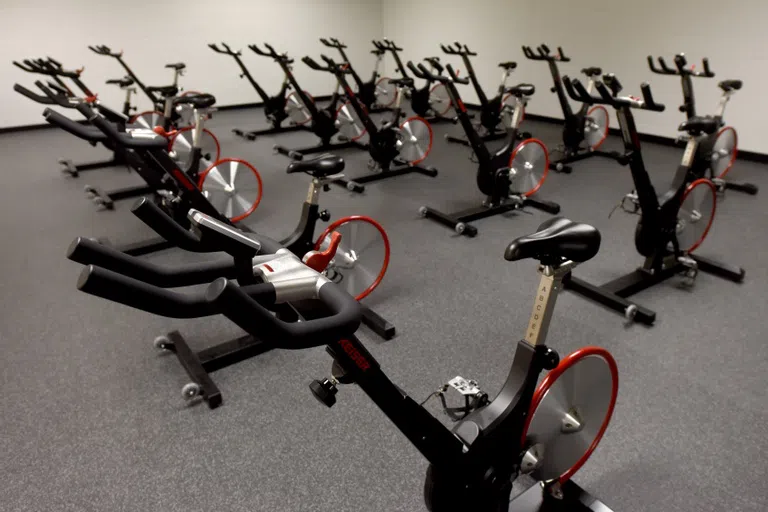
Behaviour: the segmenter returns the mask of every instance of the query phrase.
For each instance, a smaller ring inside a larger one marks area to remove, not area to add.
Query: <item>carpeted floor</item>
[[[129,213],[131,201],[119,203],[115,211],[97,212],[81,193],[85,183],[114,187],[138,182],[136,175],[117,169],[94,171],[75,179],[60,175],[55,160],[63,155],[82,162],[104,154],[71,136],[53,129],[0,136],[5,174],[0,190],[2,249],[1,301],[0,508],[7,511],[64,510],[416,512],[424,510],[422,490],[426,462],[358,388],[342,387],[333,410],[319,406],[307,388],[308,381],[329,375],[330,359],[322,349],[295,352],[273,351],[213,375],[224,394],[224,406],[212,412],[205,405],[187,406],[179,392],[188,379],[175,357],[158,353],[152,346],[153,337],[177,328],[198,348],[242,334],[222,318],[185,321],[160,318],[77,292],[75,285],[81,268],[63,257],[74,236],[108,236],[116,243],[136,241],[152,234]],[[743,266],[748,272],[741,286],[703,273],[692,290],[680,289],[674,280],[638,295],[637,301],[659,312],[655,327],[625,326],[620,316],[566,292],[560,298],[548,342],[564,354],[587,344],[609,348],[620,366],[620,393],[613,420],[596,453],[574,479],[616,511],[767,511],[765,491],[768,420],[765,370],[768,360],[766,241],[768,174],[762,165],[738,162],[734,175],[764,188],[757,198],[729,192],[701,253]],[[416,214],[423,203],[450,211],[475,205],[480,199],[467,149],[446,143],[441,136],[458,127],[435,126],[435,148],[428,162],[440,169],[438,178],[410,175],[369,186],[362,196],[335,187],[320,200],[336,218],[354,213],[372,216],[385,226],[394,249],[389,273],[367,303],[397,326],[399,336],[385,343],[363,329],[361,336],[393,380],[419,401],[456,374],[476,379],[492,396],[502,383],[529,314],[537,278],[535,262],[506,263],[502,254],[509,240],[532,231],[550,215],[534,210],[478,221],[479,237],[469,240]],[[594,224],[604,235],[600,254],[576,273],[599,284],[641,264],[632,242],[636,217],[611,210],[632,187],[629,171],[609,160],[595,159],[577,164],[573,175],[550,174],[539,195],[560,203],[565,217]],[[285,175],[286,159],[272,154],[272,144],[305,145],[315,142],[311,134],[288,134],[245,143],[230,133],[230,127],[264,125],[258,110],[217,113],[209,127],[219,135],[224,156],[242,157],[254,163],[264,179],[265,199],[247,223],[262,233],[280,238],[295,226],[308,177]],[[670,182],[682,150],[646,144],[644,158],[659,189]],[[553,148],[558,143],[558,127],[530,122],[527,128]],[[344,151],[349,177],[365,173],[366,154]],[[171,251],[150,257],[165,264],[195,261],[199,256]]]

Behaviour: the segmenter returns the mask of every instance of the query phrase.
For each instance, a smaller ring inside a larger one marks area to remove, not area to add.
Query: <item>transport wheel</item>
[[[196,383],[189,383],[184,385],[182,389],[182,397],[187,401],[191,400],[195,398],[201,394],[201,390],[200,386]]]
[[[523,459],[523,470],[532,473],[533,477],[541,481],[557,480],[562,484],[572,477],[588,459],[599,443],[610,421],[618,393],[618,370],[615,360],[605,349],[594,347],[587,347],[576,351],[563,358],[555,369],[549,372],[537,388],[532,401],[527,421],[523,430],[522,443],[529,448]]]
[[[599,105],[593,107],[587,112],[587,116],[585,120],[585,139],[587,143],[592,150],[597,150],[604,142],[608,136],[609,126],[609,114],[605,107]]]
[[[304,125],[310,122],[312,118],[310,112],[304,104],[300,96],[294,91],[286,95],[286,104],[285,111],[294,123],[298,125]],[[314,104],[314,99],[307,91],[303,91],[304,95]]]
[[[253,166],[244,160],[226,158],[216,162],[200,174],[199,187],[214,207],[233,222],[237,222],[249,216],[257,207],[262,199],[263,189],[262,181],[259,173]]]
[[[400,157],[410,165],[415,165],[425,160],[432,148],[433,138],[433,132],[429,123],[425,119],[415,116],[404,121],[400,127],[397,146]]]
[[[444,85],[442,84],[436,84],[430,91],[429,102],[432,109],[438,117],[454,117],[453,106],[449,95]]]
[[[502,98],[501,109],[501,128],[506,130],[511,128],[516,107],[517,104],[515,98],[512,94],[507,94]],[[525,118],[525,108],[523,105],[520,122],[522,123]]]
[[[396,86],[390,83],[390,78],[386,77],[381,77],[376,83],[374,96],[375,94],[376,103],[382,107],[389,107],[396,101],[398,92]]]
[[[686,252],[692,252],[702,244],[710,229],[715,216],[717,188],[709,179],[697,179],[689,185],[683,195],[677,217],[676,235],[680,249]]]
[[[357,113],[352,106],[350,101],[346,101],[337,111],[336,116],[336,126],[338,129],[340,134],[350,141],[357,141],[366,134],[366,129]]]
[[[527,139],[519,144],[511,154],[509,163],[510,173],[510,193],[519,194],[526,196],[530,196],[537,192],[547,177],[549,170],[549,156],[546,146],[539,139]]]
[[[164,124],[164,116],[162,112],[154,111],[149,111],[145,112],[142,112],[135,115],[129,119],[129,124],[134,124],[147,129],[153,129],[158,126],[162,127]]]
[[[178,131],[173,137],[170,142],[170,152],[174,160],[185,172],[189,171],[192,164],[193,154],[193,147],[194,127],[185,127]],[[220,146],[217,137],[207,129],[204,128],[200,141],[200,145],[202,152],[202,165],[207,166],[220,159]]]
[[[172,349],[173,344],[167,336],[162,335],[156,337],[153,342],[155,348],[161,351],[167,351]]]
[[[350,294],[360,301],[370,294],[380,283],[386,272],[390,257],[390,246],[388,237],[382,226],[373,219],[363,216],[351,216],[342,218],[330,224],[317,240],[314,250],[323,251],[329,247],[332,232],[338,232],[342,237],[334,257],[325,272],[328,278],[337,283],[341,283]]]
[[[736,130],[732,127],[728,126],[721,129],[718,133],[716,137],[711,158],[711,166],[712,176],[723,179],[733,166],[737,157],[738,149],[738,138]]]

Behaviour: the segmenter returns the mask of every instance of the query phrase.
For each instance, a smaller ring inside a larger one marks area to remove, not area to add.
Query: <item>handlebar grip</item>
[[[709,66],[709,62],[708,58],[703,58],[702,64],[703,66],[703,76],[708,77],[715,77],[715,75],[711,70]]]
[[[687,64],[687,60],[683,54],[679,54],[674,57],[674,62],[676,66],[681,73],[683,72],[685,67]]]
[[[550,54],[550,48],[545,44],[541,44],[538,48],[539,52],[547,55]]]
[[[599,82],[595,82],[596,89],[597,89],[604,102],[608,104],[614,104],[614,100],[612,94],[603,82],[597,81]],[[579,84],[581,87],[583,90],[583,85]],[[583,91],[586,92],[586,90]]]
[[[53,110],[46,108],[42,114],[47,122],[60,128],[77,137],[90,142],[100,142],[106,140],[107,137],[102,133],[97,132],[95,133],[88,129],[88,126],[78,123],[63,115]]]
[[[415,76],[421,79],[427,79],[427,77],[416,67],[412,61],[408,61],[406,65],[411,71],[414,75]]]
[[[204,245],[199,238],[179,224],[149,198],[144,197],[137,200],[130,211],[138,218],[163,238],[180,248],[187,251],[200,253],[209,252],[217,252],[218,249]]]
[[[270,313],[264,304],[274,305],[276,301],[276,295],[273,287],[260,289],[259,294],[249,293],[232,282],[225,279],[219,279],[210,285],[206,293],[206,299],[232,321],[247,332],[278,348],[291,349],[301,349],[322,346],[354,333],[360,325],[362,310],[358,302],[345,291],[332,283],[327,282],[320,287],[318,297],[330,310],[332,316],[294,323],[288,323],[280,320]]]
[[[70,101],[68,97],[60,95],[55,94],[45,85],[39,81],[35,81],[35,85],[44,92],[46,96],[52,100],[54,104],[58,105],[65,108],[73,108],[75,105]]]
[[[558,46],[558,50],[559,60],[562,62],[570,62],[571,60],[571,58],[565,56],[564,51],[563,53],[562,47]]]
[[[77,284],[78,289],[88,294],[158,315],[173,318],[199,318],[213,315],[218,313],[210,302],[206,300],[205,294],[190,295],[175,293],[94,265],[89,265],[82,271]]]
[[[227,261],[202,262],[194,265],[182,265],[166,268],[127,254],[87,238],[78,237],[70,245],[67,251],[67,259],[85,265],[94,265],[149,284],[163,288],[169,288],[195,285],[208,283],[220,277],[237,278],[237,269],[231,259]]]
[[[447,62],[446,66],[446,70],[449,75],[454,82],[465,85],[469,83],[471,81],[467,78],[459,78],[456,74],[451,64]]]
[[[646,109],[658,112],[663,112],[665,109],[665,105],[656,103],[653,98],[650,85],[651,84],[645,83],[641,84],[641,90],[645,105]]]
[[[421,63],[420,63],[416,66],[418,69],[419,75],[416,75],[421,78],[434,81],[438,77],[436,77]]]
[[[47,105],[51,105],[56,104],[53,100],[46,96],[42,96],[38,95],[27,89],[19,84],[14,84],[13,90],[17,92],[36,102]]]

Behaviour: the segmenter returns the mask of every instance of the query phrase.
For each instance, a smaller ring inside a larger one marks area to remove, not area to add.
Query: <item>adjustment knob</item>
[[[320,220],[326,222],[329,220],[330,220],[331,215],[329,211],[327,210],[323,210],[319,212],[319,216]]]
[[[542,366],[547,370],[551,370],[557,367],[560,361],[559,354],[554,350],[547,347],[541,354],[542,360]]]
[[[332,407],[336,402],[336,398],[335,396],[338,391],[335,383],[328,379],[324,379],[323,381],[315,380],[311,382],[309,387],[316,399],[328,407]]]

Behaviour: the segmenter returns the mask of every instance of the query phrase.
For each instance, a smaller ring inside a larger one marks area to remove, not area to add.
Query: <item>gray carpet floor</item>
[[[220,409],[186,405],[179,392],[188,379],[175,358],[153,350],[153,337],[178,328],[196,349],[242,334],[223,318],[182,321],[157,317],[80,293],[75,286],[80,267],[64,258],[65,250],[75,236],[108,236],[116,243],[137,241],[152,234],[129,213],[131,201],[119,203],[115,211],[97,212],[81,193],[85,183],[112,188],[138,182],[135,175],[119,169],[93,171],[73,180],[58,173],[56,159],[62,155],[85,162],[106,153],[54,129],[0,136],[5,174],[0,190],[2,250],[0,330],[0,510],[302,511],[423,511],[424,460],[357,387],[342,387],[335,408],[320,407],[307,388],[308,381],[329,375],[330,360],[323,350],[274,351],[213,374],[226,399]],[[616,511],[768,511],[765,492],[768,421],[765,368],[768,363],[766,240],[768,173],[762,165],[739,161],[733,175],[763,187],[757,198],[728,192],[701,253],[743,266],[748,272],[741,286],[703,273],[692,290],[678,287],[676,279],[640,294],[635,299],[659,313],[655,327],[624,326],[621,316],[566,292],[560,297],[548,343],[564,354],[584,345],[604,346],[614,354],[620,370],[620,392],[613,420],[598,450],[574,479]],[[446,143],[441,136],[459,128],[438,126],[430,163],[440,169],[438,178],[410,175],[368,186],[363,196],[335,188],[320,199],[334,217],[361,213],[378,219],[388,232],[393,248],[391,266],[382,284],[365,302],[396,325],[399,336],[385,343],[363,329],[360,335],[394,381],[419,401],[456,374],[476,379],[492,396],[506,377],[515,343],[522,335],[538,278],[532,261],[509,263],[502,258],[507,242],[532,231],[550,215],[534,210],[478,221],[479,237],[469,240],[417,215],[418,206],[427,204],[450,211],[475,205],[480,199],[467,149]],[[609,212],[632,187],[629,171],[611,161],[597,158],[577,164],[572,175],[551,174],[539,194],[560,203],[565,217],[594,224],[604,235],[600,254],[577,270],[578,275],[598,283],[620,276],[641,263],[632,243],[636,216]],[[260,111],[219,112],[209,126],[219,135],[224,155],[249,159],[264,179],[265,199],[246,224],[265,234],[281,238],[296,224],[308,177],[285,175],[286,160],[270,151],[275,142],[298,146],[315,143],[311,134],[287,134],[247,143],[230,134],[230,127],[264,125]],[[644,158],[659,189],[670,182],[682,150],[645,144]],[[558,143],[558,127],[530,122],[527,128],[553,148]],[[364,174],[367,154],[346,151],[348,176]],[[170,251],[149,257],[163,264],[195,261],[199,256]]]

